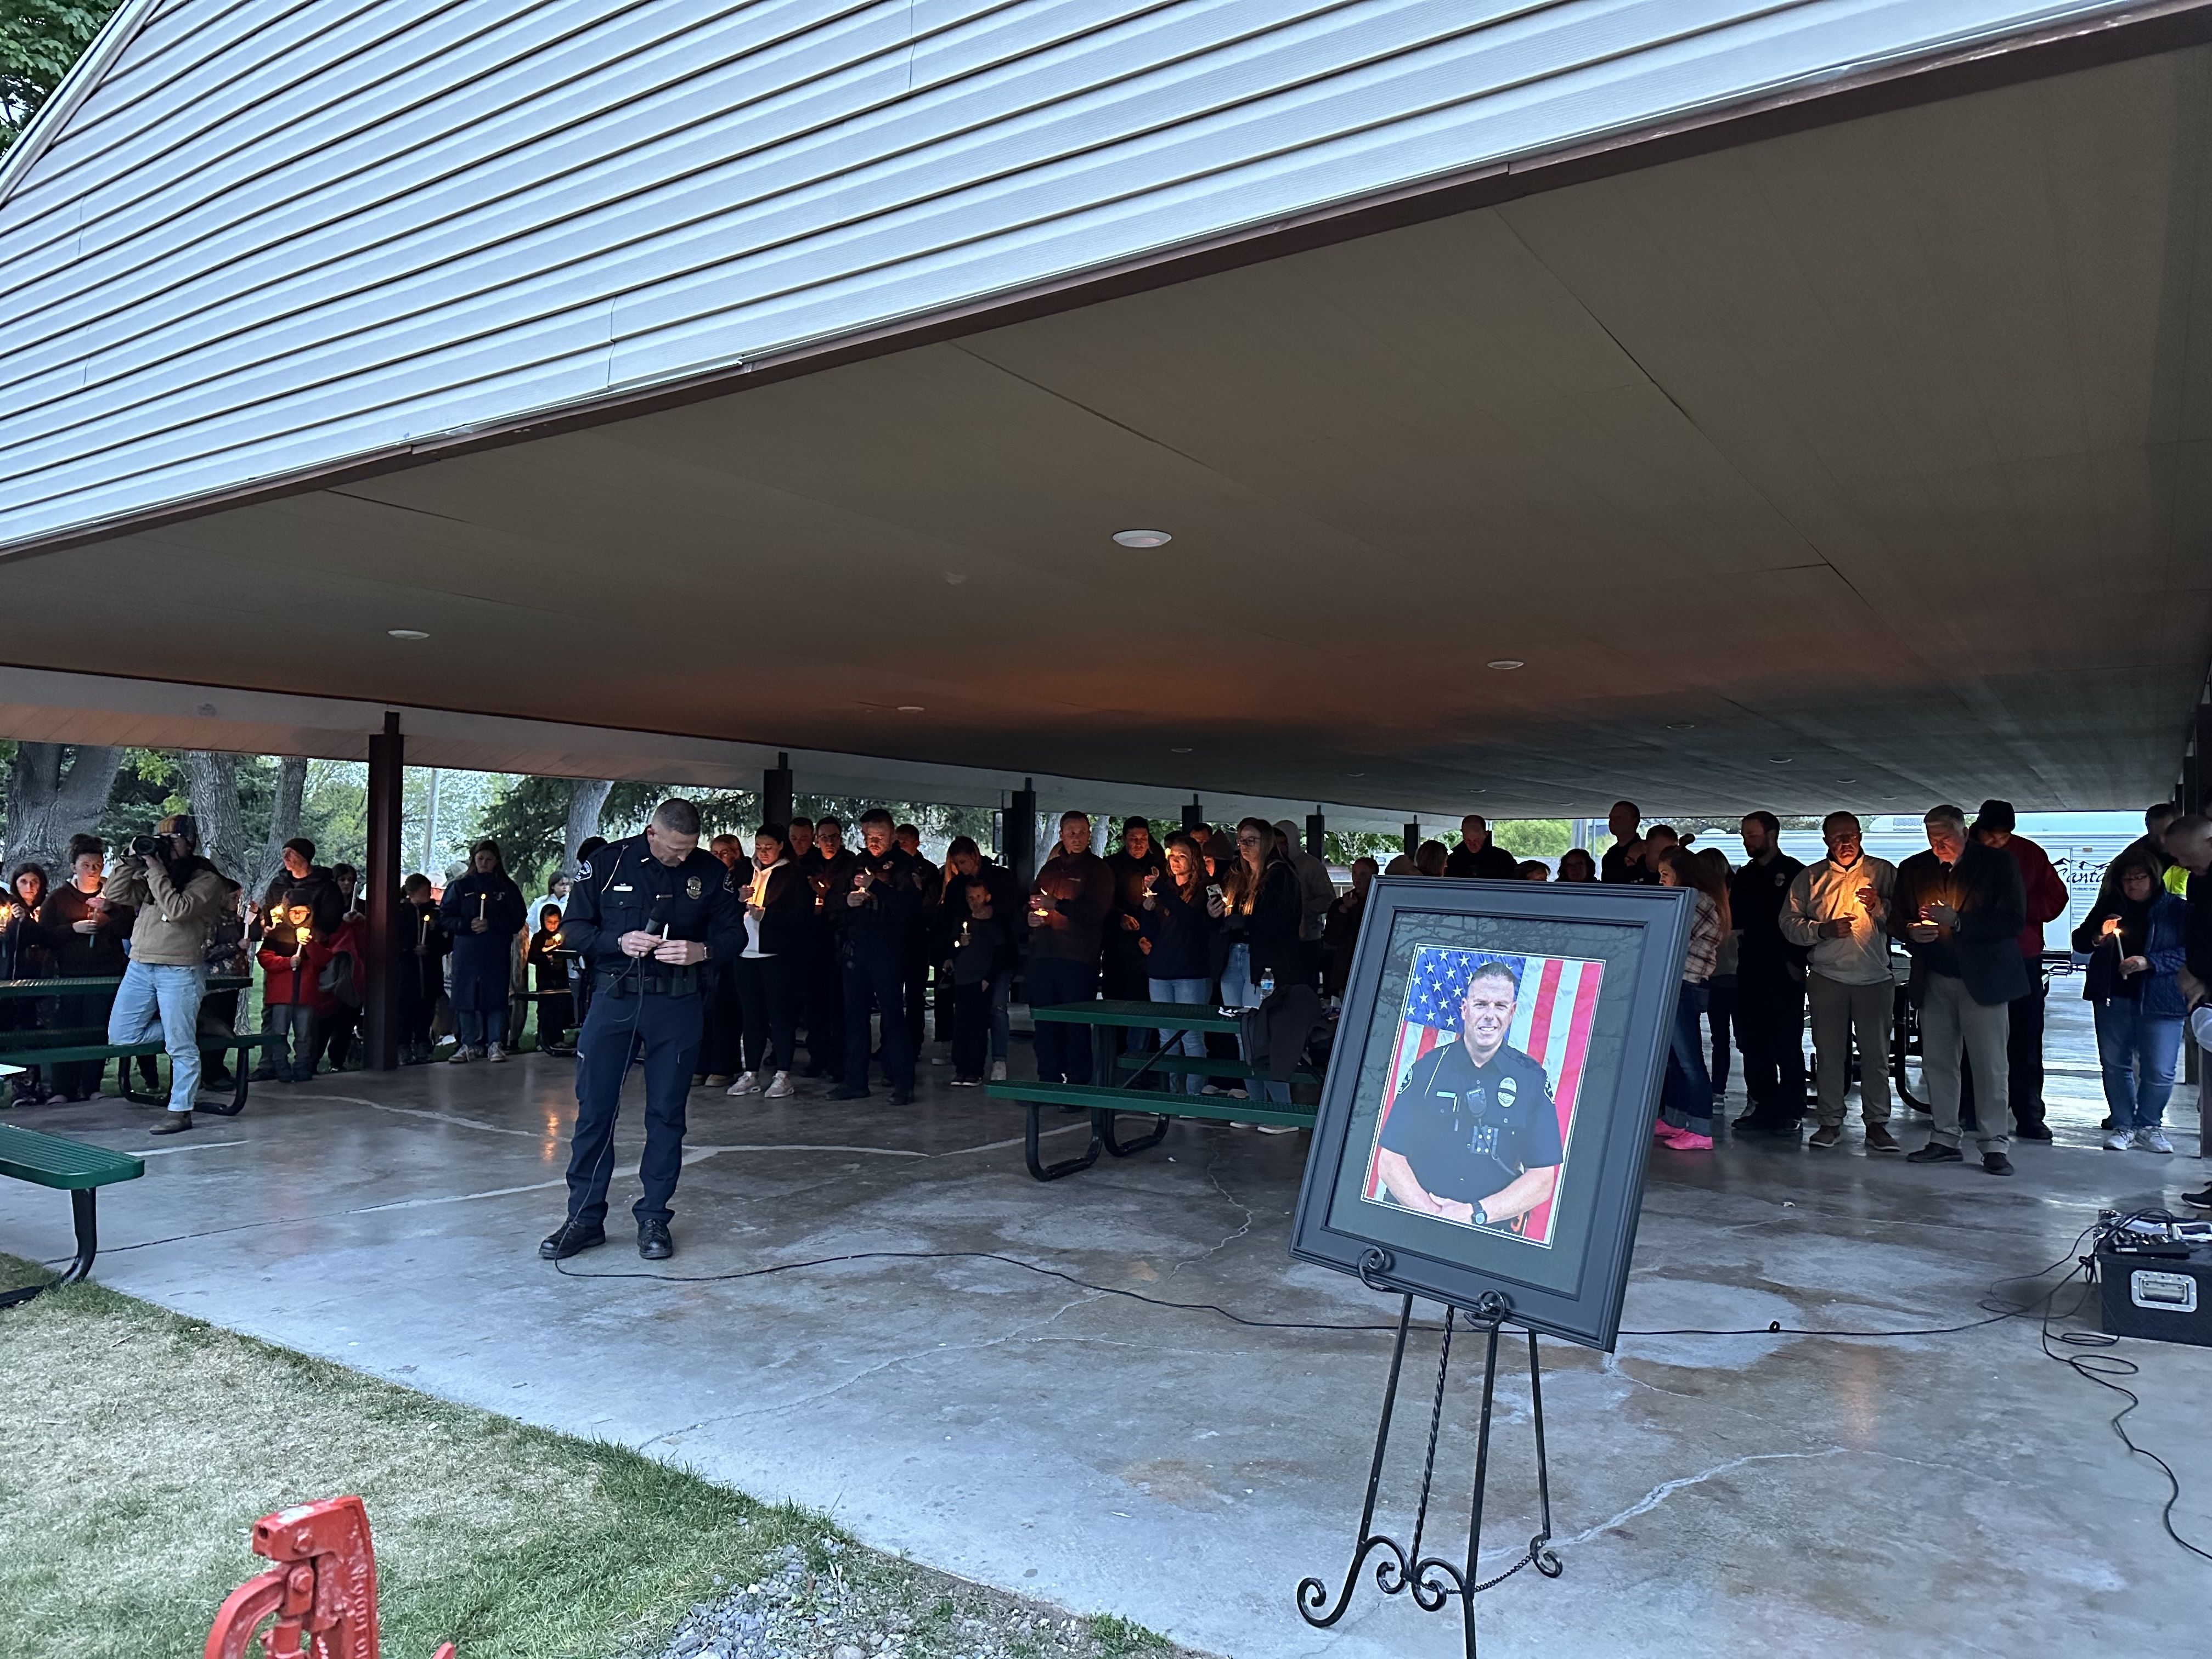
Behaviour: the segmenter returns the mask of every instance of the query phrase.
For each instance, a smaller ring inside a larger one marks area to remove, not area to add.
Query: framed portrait
[[[1516,1323],[1609,1351],[1616,1334],[1648,1155],[1676,1009],[1695,896],[1687,889],[1391,878],[1373,884],[1363,919],[1295,1219],[1293,1256],[1473,1310],[1495,1294]]]

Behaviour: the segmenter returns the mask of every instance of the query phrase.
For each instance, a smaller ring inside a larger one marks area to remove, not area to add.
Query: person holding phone
[[[2112,872],[2111,897],[2099,902],[2073,933],[2073,948],[2089,956],[2082,997],[2093,1004],[2103,1087],[2111,1116],[2103,1146],[2114,1152],[2137,1149],[2167,1155],[2173,1151],[2161,1124],[2171,1096],[2187,1008],[2177,977],[2185,963],[2189,906],[2163,888],[2160,866],[2149,856],[2124,854]]]

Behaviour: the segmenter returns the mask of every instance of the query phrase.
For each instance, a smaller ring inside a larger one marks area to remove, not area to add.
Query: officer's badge
[[[703,894],[703,884],[701,878],[696,875],[687,878],[685,890],[687,897],[696,902]]]
[[[1517,1097],[1517,1079],[1509,1075],[1500,1079],[1497,1086],[1498,1101],[1501,1109],[1510,1109]]]

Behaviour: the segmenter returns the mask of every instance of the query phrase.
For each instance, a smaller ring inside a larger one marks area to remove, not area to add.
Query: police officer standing
[[[733,962],[744,945],[743,913],[729,870],[697,846],[701,820],[694,803],[673,798],[660,804],[643,834],[606,845],[578,871],[562,925],[566,943],[585,963],[595,990],[577,1042],[577,1115],[568,1172],[568,1218],[538,1247],[541,1257],[558,1261],[602,1243],[620,1091],[634,1058],[641,1058],[645,1079],[646,1143],[639,1172],[643,1193],[635,1206],[640,1255],[657,1261],[672,1255],[669,1203],[679,1176],[687,1097],[702,1031],[702,1010],[710,964]]]
[[[867,1097],[868,1091],[871,1002],[879,1012],[884,1065],[894,1106],[911,1103],[915,1081],[915,1050],[906,1012],[906,964],[912,927],[923,908],[926,866],[919,858],[896,844],[894,819],[880,807],[864,813],[859,821],[865,847],[829,894],[829,912],[839,925],[846,1054],[841,1085],[827,1097],[842,1102]]]

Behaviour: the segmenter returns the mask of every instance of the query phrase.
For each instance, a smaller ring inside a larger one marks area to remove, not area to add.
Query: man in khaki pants
[[[1838,811],[1823,819],[1822,830],[1828,856],[1801,871],[1793,880],[1778,920],[1781,932],[1791,943],[1809,948],[1807,993],[1816,1060],[1817,1127],[1808,1144],[1817,1148],[1832,1147],[1841,1139],[1850,1051],[1855,1034],[1860,1059],[1860,1099],[1869,1152],[1896,1152],[1902,1150],[1887,1127],[1893,1104],[1887,1072],[1894,996],[1888,963],[1887,920],[1897,878],[1893,865],[1863,852],[1861,823],[1852,813]]]

